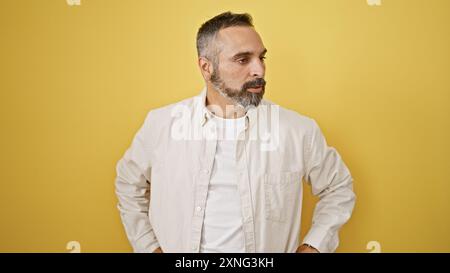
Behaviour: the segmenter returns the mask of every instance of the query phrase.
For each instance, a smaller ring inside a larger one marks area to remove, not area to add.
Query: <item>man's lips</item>
[[[248,88],[247,90],[252,93],[260,93],[262,91],[263,87],[264,86],[258,86],[260,87],[256,87]]]

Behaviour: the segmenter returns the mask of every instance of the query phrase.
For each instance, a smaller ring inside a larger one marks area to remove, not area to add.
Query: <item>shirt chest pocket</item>
[[[265,174],[264,177],[264,203],[265,219],[280,222],[285,222],[289,215],[292,215],[295,210],[300,208],[301,196],[301,172],[281,172],[283,173]]]

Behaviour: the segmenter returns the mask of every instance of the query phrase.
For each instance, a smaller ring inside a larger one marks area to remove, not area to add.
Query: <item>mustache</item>
[[[266,84],[266,81],[262,78],[257,78],[257,79],[247,82],[244,84],[242,89],[245,90],[247,90],[249,88],[253,88],[262,87],[264,88]]]

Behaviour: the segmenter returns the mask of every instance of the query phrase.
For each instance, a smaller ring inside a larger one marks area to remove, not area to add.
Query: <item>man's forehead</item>
[[[261,38],[254,28],[250,27],[238,26],[230,27],[220,30],[217,37],[217,41],[221,49],[222,53],[229,55],[230,54],[235,54],[241,52],[251,52],[257,54],[262,53],[265,49]]]

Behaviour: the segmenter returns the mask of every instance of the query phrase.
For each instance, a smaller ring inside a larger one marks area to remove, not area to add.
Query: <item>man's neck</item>
[[[230,119],[243,117],[245,114],[245,110],[241,107],[237,105],[229,99],[223,96],[216,90],[212,86],[208,84],[207,86],[206,103],[206,107],[212,112],[216,115],[222,118]]]

